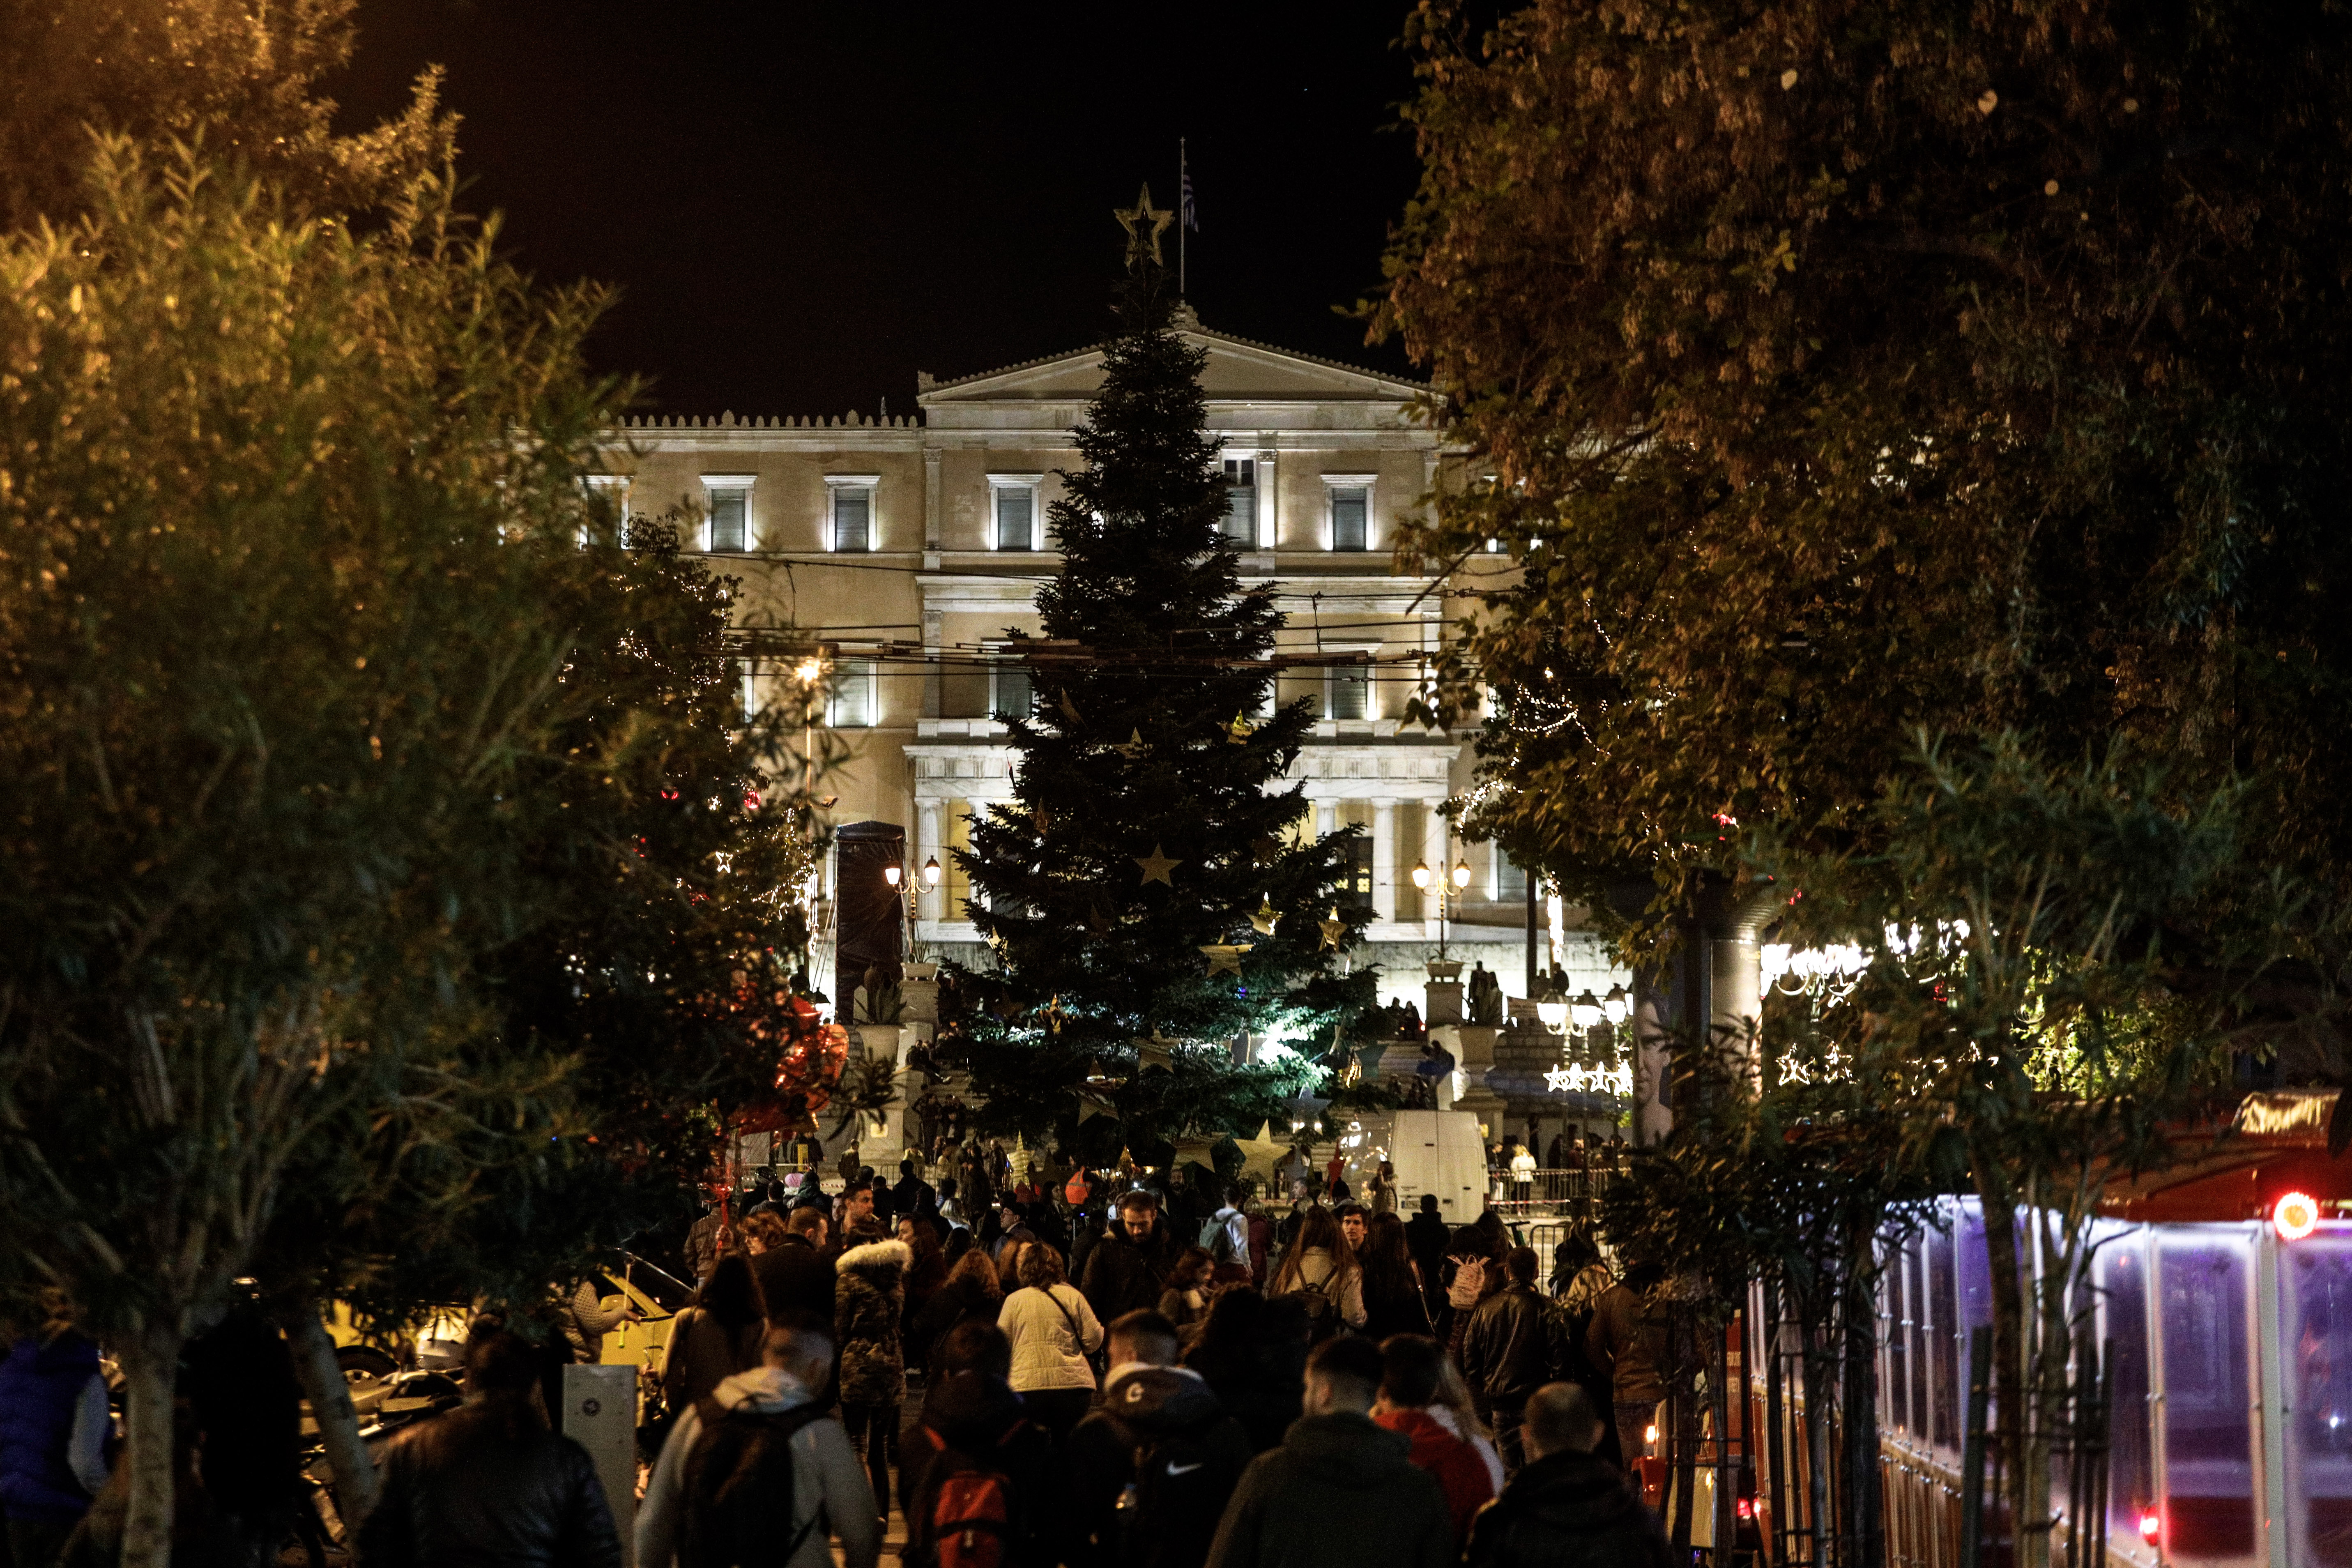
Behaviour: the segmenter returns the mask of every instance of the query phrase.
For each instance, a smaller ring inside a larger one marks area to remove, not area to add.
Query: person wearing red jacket
[[[1444,1492],[1458,1550],[1466,1542],[1474,1518],[1499,1490],[1502,1480],[1500,1459],[1472,1433],[1460,1430],[1461,1417],[1439,1400],[1444,1354],[1434,1340],[1423,1335],[1397,1334],[1381,1343],[1382,1379],[1372,1418],[1377,1424],[1411,1440],[1410,1462],[1435,1478]]]

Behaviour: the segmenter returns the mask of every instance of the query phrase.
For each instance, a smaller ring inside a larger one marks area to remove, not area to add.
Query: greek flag
[[[1192,187],[1188,168],[1181,173],[1180,207],[1181,227],[1197,232],[1199,227]]]

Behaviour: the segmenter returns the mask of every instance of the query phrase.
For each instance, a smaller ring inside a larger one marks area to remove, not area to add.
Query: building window
[[[1323,478],[1327,500],[1328,522],[1327,536],[1333,552],[1361,552],[1372,548],[1371,501],[1375,476],[1365,474],[1325,474]]]
[[[704,549],[712,552],[744,552],[749,547],[749,499],[754,480],[751,476],[703,475],[708,504],[708,520]]]
[[[1257,498],[1255,459],[1226,459],[1223,465],[1227,481],[1227,510],[1223,531],[1237,551],[1254,551],[1257,545]]]
[[[830,531],[833,551],[843,552],[865,552],[874,550],[873,505],[877,479],[873,476],[828,477],[827,481],[831,514]]]
[[[1368,718],[1370,669],[1368,665],[1327,666],[1325,718],[1336,721],[1360,721]]]
[[[827,711],[827,725],[836,729],[859,729],[875,727],[878,717],[877,672],[874,662],[866,660],[844,660],[835,666]]]
[[[756,677],[751,665],[747,662],[742,668],[740,685],[740,717],[741,722],[748,724],[757,717],[761,708]]]
[[[1010,659],[1002,659],[992,667],[991,717],[1001,722],[1014,719],[1028,720],[1034,711],[1034,694],[1030,669],[1025,664]]]
[[[1368,833],[1358,833],[1345,841],[1346,858],[1339,892],[1339,902],[1349,910],[1358,912],[1369,911],[1373,907],[1374,843]]]
[[[1037,550],[1039,476],[990,476],[993,521],[993,548],[1000,551],[1029,552]]]
[[[583,485],[591,502],[591,518],[580,530],[578,542],[584,547],[590,541],[593,530],[609,527],[614,540],[623,538],[626,517],[626,502],[631,480],[628,476],[598,474],[583,476]]]
[[[1498,846],[1494,848],[1492,857],[1494,870],[1494,897],[1497,901],[1507,903],[1522,903],[1527,897],[1528,880],[1525,869],[1517,864]]]
[[[950,921],[967,921],[971,918],[969,903],[971,890],[967,870],[959,851],[970,850],[970,816],[973,804],[967,800],[950,800],[945,806],[945,851],[940,856],[943,873],[940,887],[940,920]]]

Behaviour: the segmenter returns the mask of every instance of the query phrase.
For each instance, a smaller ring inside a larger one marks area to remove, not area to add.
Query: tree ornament
[[[1270,936],[1274,934],[1279,915],[1272,907],[1269,899],[1262,894],[1261,907],[1250,917],[1253,929],[1261,935]]]
[[[1077,1121],[1080,1125],[1097,1116],[1116,1116],[1116,1107],[1096,1094],[1082,1090],[1076,1093]]]
[[[1339,918],[1335,905],[1332,909],[1329,918],[1318,923],[1321,935],[1320,951],[1338,951],[1347,930],[1347,923]]]
[[[1226,727],[1226,732],[1229,742],[1237,745],[1245,743],[1255,730],[1244,713],[1238,711]]]
[[[1183,861],[1165,857],[1162,847],[1156,843],[1152,854],[1147,858],[1132,858],[1142,870],[1141,886],[1156,881],[1172,888],[1170,873]]]
[[[1238,977],[1241,973],[1240,958],[1252,950],[1252,944],[1220,943],[1202,946],[1200,950],[1209,960],[1208,976],[1213,978],[1218,974],[1230,973]]]
[[[1132,731],[1129,742],[1112,747],[1122,756],[1131,761],[1139,760],[1148,753],[1149,746],[1141,738],[1139,729]]]
[[[1150,1037],[1137,1037],[1132,1042],[1137,1047],[1139,1074],[1151,1069],[1172,1070],[1171,1062],[1172,1054],[1179,1042],[1163,1037],[1156,1023]]]
[[[1278,1163],[1292,1153],[1288,1142],[1270,1136],[1270,1121],[1263,1121],[1255,1139],[1236,1139],[1235,1142],[1244,1158],[1245,1178],[1261,1174],[1269,1186],[1276,1180]]]
[[[1214,1172],[1213,1149],[1217,1140],[1189,1131],[1171,1140],[1174,1152],[1171,1158],[1171,1166],[1196,1164]]]

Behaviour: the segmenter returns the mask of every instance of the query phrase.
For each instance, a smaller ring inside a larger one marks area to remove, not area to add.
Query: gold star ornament
[[[1172,210],[1157,209],[1152,205],[1149,184],[1142,184],[1136,206],[1127,209],[1114,209],[1116,217],[1128,235],[1127,258],[1130,267],[1147,254],[1153,266],[1163,265],[1160,246],[1161,235],[1174,216]]]
[[[1172,887],[1170,872],[1184,862],[1165,857],[1161,846],[1156,843],[1152,854],[1145,858],[1132,858],[1142,870],[1141,885],[1147,885],[1155,881]]]
[[[1202,946],[1200,950],[1209,960],[1208,976],[1213,977],[1221,973],[1241,974],[1240,958],[1253,949],[1251,944],[1221,943]]]
[[[1262,894],[1261,907],[1251,915],[1251,922],[1255,931],[1259,934],[1270,936],[1274,934],[1279,916],[1270,904],[1270,900]]]
[[[1320,951],[1338,951],[1346,933],[1348,924],[1338,917],[1337,908],[1333,906],[1329,918],[1318,923],[1321,935]]]
[[[1139,728],[1131,731],[1130,741],[1112,748],[1130,761],[1139,760],[1148,753],[1149,747],[1140,736]]]
[[[1278,1163],[1292,1153],[1288,1142],[1270,1136],[1270,1121],[1263,1121],[1258,1133],[1255,1139],[1236,1139],[1235,1142],[1244,1158],[1245,1177],[1262,1176],[1269,1187],[1276,1181]]]

